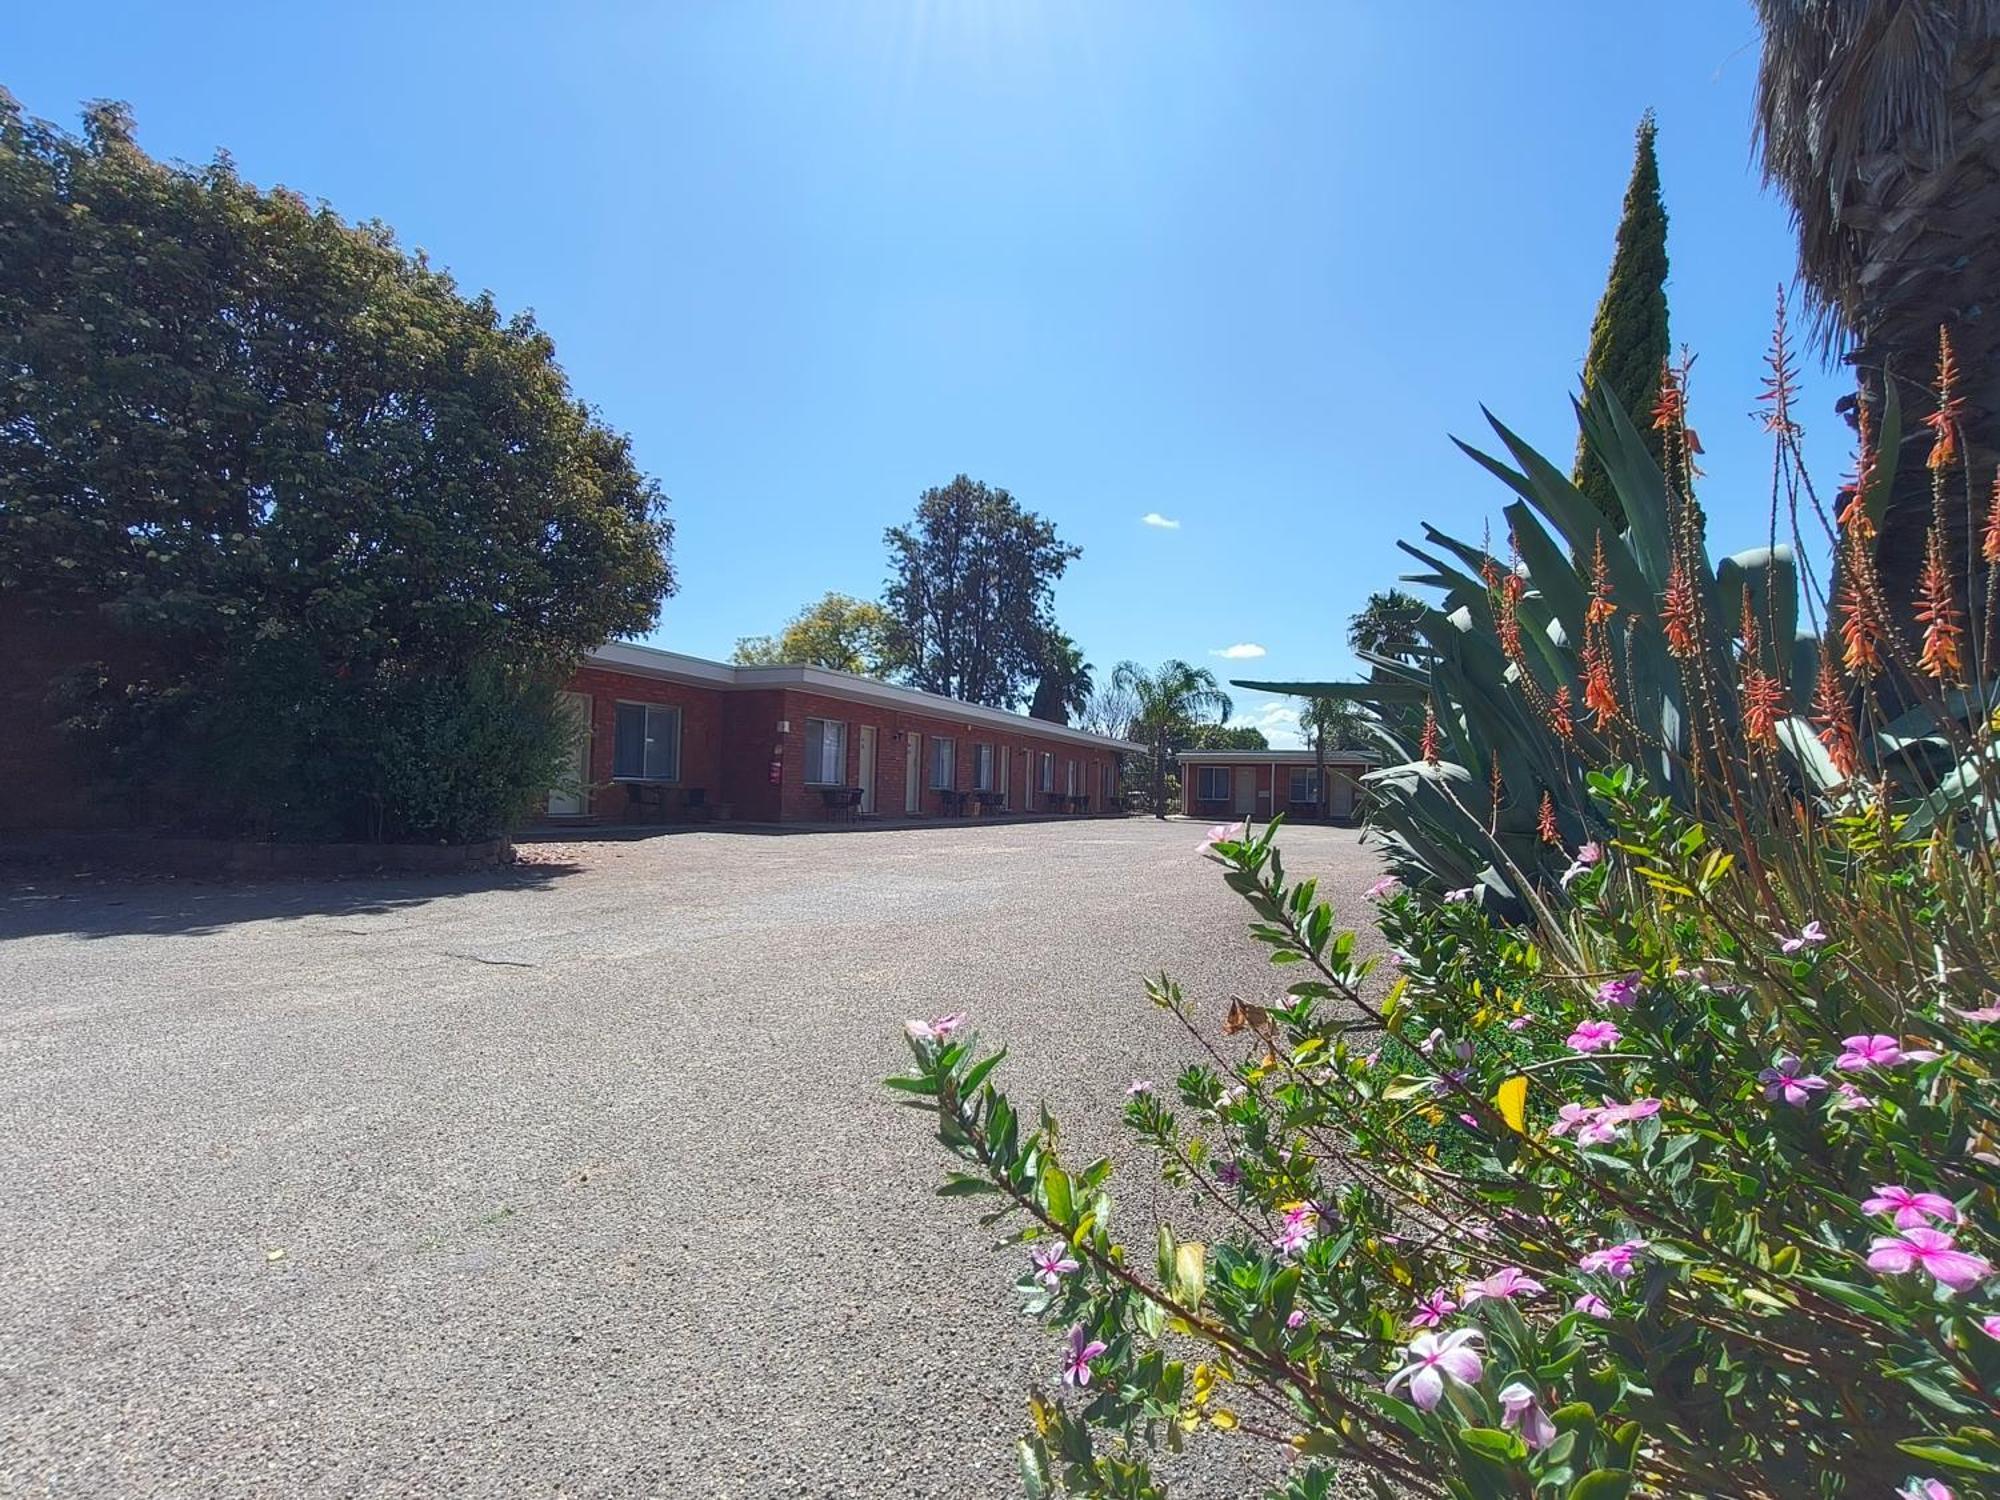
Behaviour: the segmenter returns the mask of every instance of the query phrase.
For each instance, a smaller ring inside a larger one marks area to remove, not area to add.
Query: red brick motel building
[[[1262,822],[1280,811],[1290,818],[1313,816],[1317,807],[1316,760],[1311,750],[1189,751],[1180,754],[1177,768],[1182,782],[1183,811],[1191,817],[1222,821],[1252,817]],[[1327,752],[1328,815],[1336,819],[1349,819],[1355,815],[1360,776],[1376,768],[1379,758],[1371,752],[1343,750]]]
[[[612,643],[593,651],[568,685],[565,702],[583,725],[572,782],[549,796],[549,817],[678,821],[713,816],[763,823],[821,822],[836,817],[889,818],[1036,813],[1096,814],[1119,807],[1119,755],[1139,749],[1133,744],[954,699],[813,666],[736,666],[632,644]]]

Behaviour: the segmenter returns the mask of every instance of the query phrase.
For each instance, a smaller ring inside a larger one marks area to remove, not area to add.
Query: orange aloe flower
[[[1438,766],[1440,759],[1440,733],[1434,708],[1427,705],[1420,741],[1420,757],[1431,766]]]
[[[1565,743],[1572,743],[1574,739],[1573,700],[1571,690],[1566,684],[1557,688],[1548,710],[1549,728]]]
[[[1857,444],[1854,477],[1841,488],[1837,520],[1844,533],[1866,540],[1872,540],[1875,528],[1863,509],[1863,496],[1875,477],[1876,455],[1870,405],[1861,401],[1856,408]]]
[[[1544,844],[1555,847],[1561,847],[1562,841],[1551,794],[1545,790],[1542,795],[1538,816],[1538,834]]]
[[[1830,653],[1822,655],[1814,697],[1814,721],[1820,741],[1837,772],[1844,778],[1852,780],[1861,765],[1852,716],[1839,675],[1839,669]]]
[[[1935,523],[1927,536],[1925,561],[1919,577],[1919,600],[1915,618],[1926,628],[1918,665],[1926,674],[1941,680],[1958,678],[1961,670],[1961,642],[1963,626],[1952,590],[1952,583],[1943,538]]]
[[[1583,664],[1585,673],[1584,700],[1587,709],[1594,715],[1595,723],[1600,727],[1618,717],[1619,710],[1611,666],[1611,654],[1608,644],[1600,639],[1587,639],[1583,653]]]
[[[1601,625],[1615,615],[1617,607],[1610,599],[1610,587],[1603,531],[1599,530],[1596,536],[1592,573],[1592,590],[1586,614],[1587,626]]]
[[[1843,667],[1866,680],[1881,670],[1882,664],[1880,623],[1870,602],[1865,581],[1872,567],[1872,559],[1858,534],[1850,533],[1847,555],[1840,569],[1834,607],[1843,643]]]
[[[1763,408],[1763,426],[1765,431],[1784,438],[1797,438],[1801,430],[1790,414],[1796,394],[1796,383],[1788,337],[1786,299],[1782,283],[1778,286],[1773,341],[1766,358],[1769,373],[1759,394],[1759,403]]]
[[[1996,473],[1987,522],[1982,541],[1981,556],[1986,563],[2000,565],[2000,473]]]
[[[1658,391],[1651,415],[1653,429],[1662,433],[1675,432],[1685,424],[1685,396],[1678,375],[1669,359],[1662,358]]]
[[[1777,680],[1760,668],[1753,666],[1746,671],[1742,685],[1743,720],[1746,738],[1753,744],[1772,744],[1776,741],[1775,726],[1784,713],[1784,690]]]
[[[1936,376],[1937,408],[1923,420],[1933,433],[1933,446],[1927,462],[1932,470],[1942,470],[1958,460],[1958,436],[1963,416],[1964,400],[1957,392],[1958,376],[1954,353],[1947,328],[1941,326],[1939,332],[1939,356]]]
[[[1678,659],[1687,660],[1699,655],[1700,636],[1694,588],[1680,557],[1676,556],[1671,565],[1668,582],[1662,601],[1661,616],[1670,653]]]

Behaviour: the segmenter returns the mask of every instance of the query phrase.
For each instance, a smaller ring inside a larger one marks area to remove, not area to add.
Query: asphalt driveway
[[[770,836],[708,831],[540,852],[541,866],[487,881],[15,886],[0,901],[0,1493],[11,1497],[664,1496],[1009,1496],[1028,1380],[1052,1377],[1053,1343],[1009,1309],[1018,1253],[993,1253],[969,1206],[932,1197],[942,1160],[919,1117],[887,1102],[877,1080],[902,1065],[901,1019],[964,1007],[1015,1055],[1002,1076],[1019,1095],[1047,1094],[1083,1135],[1109,1141],[1130,1078],[1171,1079],[1185,1050],[1140,992],[1140,975],[1165,967],[1202,998],[1268,992],[1272,981],[1189,824],[1125,821]],[[1287,833],[1288,869],[1315,874],[1355,914],[1375,869],[1352,831],[1302,828]],[[1123,1190],[1151,1202],[1143,1168]]]

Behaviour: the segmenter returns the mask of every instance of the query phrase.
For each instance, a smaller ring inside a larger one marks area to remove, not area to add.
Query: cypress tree
[[[1602,383],[1617,396],[1660,460],[1660,436],[1651,430],[1649,416],[1658,392],[1660,373],[1670,351],[1665,284],[1668,272],[1666,211],[1661,200],[1653,115],[1649,110],[1638,126],[1633,169],[1624,200],[1609,277],[1594,318],[1582,381],[1586,399]],[[1580,436],[1572,482],[1622,530],[1624,525],[1622,509],[1605,470]]]

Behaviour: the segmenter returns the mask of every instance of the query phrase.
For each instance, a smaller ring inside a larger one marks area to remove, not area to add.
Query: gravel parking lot
[[[1166,967],[1203,998],[1268,992],[1271,977],[1188,824],[1131,820],[783,836],[704,831],[540,850],[542,863],[492,880],[15,885],[0,908],[0,1494],[23,1497],[650,1496],[980,1496],[1017,1494],[1012,1448],[1030,1379],[1053,1379],[1054,1342],[1010,1311],[1019,1252],[991,1253],[973,1207],[932,1197],[942,1158],[916,1115],[894,1108],[877,1081],[902,1064],[901,1019],[964,1007],[1014,1054],[1002,1077],[1019,1094],[1047,1093],[1083,1137],[1108,1143],[1130,1078],[1172,1078],[1184,1049],[1140,992],[1140,975]],[[1375,866],[1352,830],[1300,828],[1287,833],[1288,869],[1320,875],[1342,910],[1356,913]],[[1151,1202],[1144,1170],[1125,1189]]]

